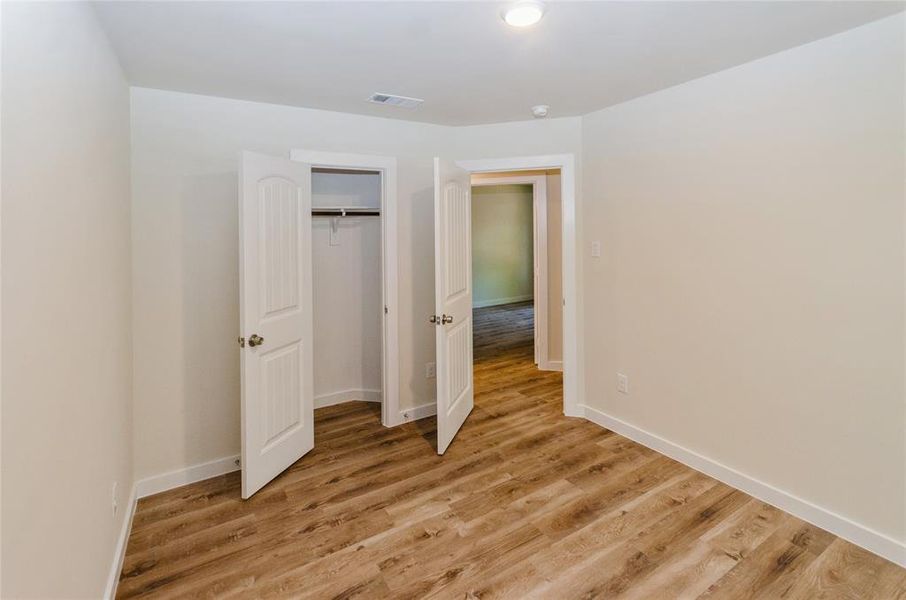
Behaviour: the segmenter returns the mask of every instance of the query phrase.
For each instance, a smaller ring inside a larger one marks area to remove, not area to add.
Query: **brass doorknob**
[[[255,347],[263,344],[265,339],[256,334],[251,335],[248,340],[248,345],[251,347]]]

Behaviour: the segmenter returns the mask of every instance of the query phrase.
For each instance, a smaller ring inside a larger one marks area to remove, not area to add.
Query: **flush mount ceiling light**
[[[534,0],[520,0],[502,12],[502,18],[508,25],[521,28],[533,25],[540,21],[544,14],[545,8],[542,2]]]

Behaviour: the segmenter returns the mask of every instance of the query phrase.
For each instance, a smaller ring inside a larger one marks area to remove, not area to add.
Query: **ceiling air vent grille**
[[[417,108],[423,101],[422,99],[408,97],[381,93],[373,93],[367,100],[370,102],[378,104],[411,109]]]

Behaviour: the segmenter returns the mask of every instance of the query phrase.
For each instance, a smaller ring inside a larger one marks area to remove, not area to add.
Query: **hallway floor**
[[[316,598],[680,598],[905,598],[906,571],[849,543],[590,422],[562,416],[562,381],[560,373],[538,371],[532,363],[531,305],[512,305],[475,310],[475,409],[444,456],[434,453],[435,423],[433,417],[391,429],[382,427],[378,404],[350,403],[316,410],[316,448],[247,502],[240,499],[238,471],[139,501],[117,597]]]

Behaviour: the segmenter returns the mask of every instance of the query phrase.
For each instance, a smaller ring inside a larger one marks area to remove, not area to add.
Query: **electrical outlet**
[[[591,241],[591,256],[595,258],[601,258],[601,241]]]
[[[118,510],[118,504],[117,493],[118,485],[115,481],[112,486],[112,517],[116,517]]]
[[[629,385],[628,378],[625,374],[617,373],[617,391],[624,394],[629,394]]]
[[[436,377],[436,363],[432,362],[430,363],[426,363],[425,370],[425,377],[429,379]]]

